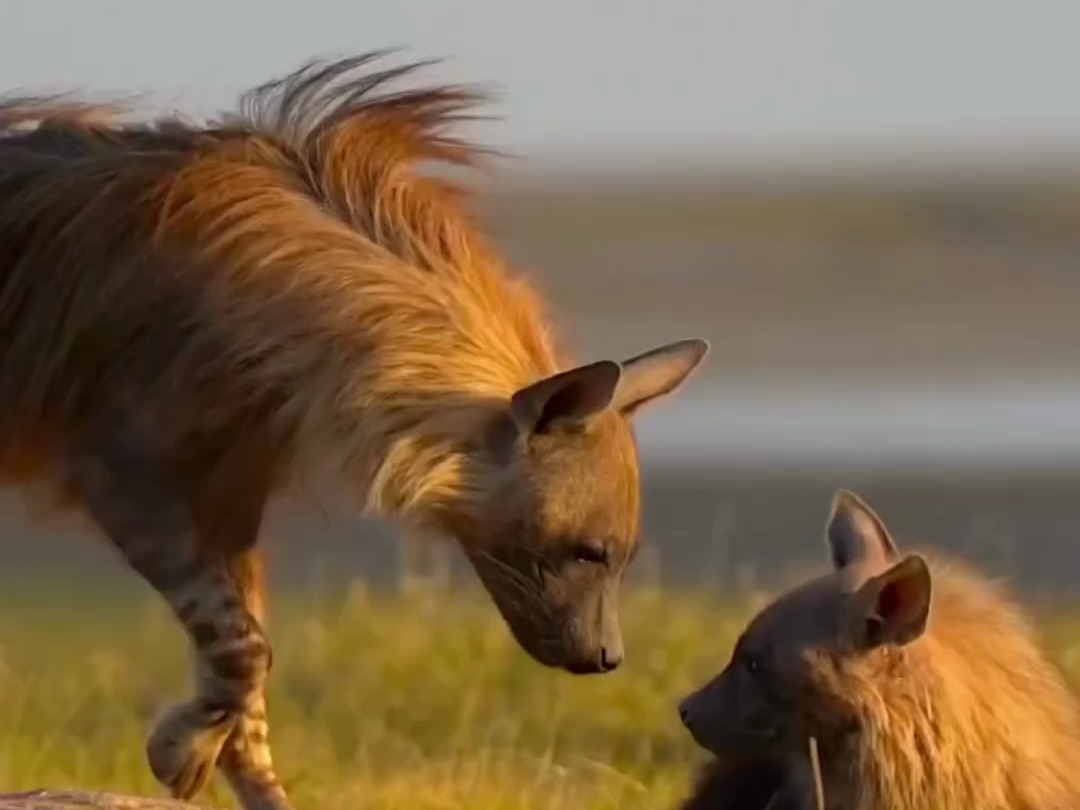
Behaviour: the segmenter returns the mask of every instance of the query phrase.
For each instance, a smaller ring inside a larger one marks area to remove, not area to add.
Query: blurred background
[[[933,543],[973,557],[1040,595],[1067,592],[1080,575],[1080,113],[1075,81],[1080,72],[1080,5],[1073,0],[918,0],[889,4],[850,0],[714,2],[422,0],[369,4],[309,0],[303,3],[5,2],[0,34],[0,78],[4,90],[145,94],[142,104],[203,114],[229,106],[240,91],[314,58],[400,45],[403,59],[446,58],[425,74],[433,80],[480,83],[496,91],[495,117],[470,134],[511,153],[478,198],[486,221],[510,257],[546,291],[564,332],[584,359],[628,356],[660,342],[699,334],[713,341],[707,368],[680,395],[641,418],[647,546],[633,576],[730,589],[767,584],[797,565],[822,559],[821,528],[834,487],[853,487],[870,499],[903,540]],[[452,550],[396,540],[393,530],[325,511],[316,500],[275,505],[268,527],[275,581],[331,587],[359,576],[389,584],[454,577],[459,562]],[[17,496],[5,496],[0,524],[0,570],[14,582],[69,571],[75,586],[117,577],[117,588],[140,588],[104,546],[89,543],[71,527],[33,523]]]

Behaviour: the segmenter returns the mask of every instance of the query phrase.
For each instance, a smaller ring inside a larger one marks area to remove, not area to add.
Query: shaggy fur
[[[457,170],[477,164],[484,154],[446,132],[482,99],[464,88],[389,89],[416,66],[373,70],[371,54],[330,63],[314,63],[246,94],[236,110],[205,126],[173,117],[140,123],[117,105],[99,106],[59,97],[10,99],[0,107],[0,475],[11,484],[43,483],[91,517],[138,572],[167,599],[196,647],[198,696],[162,717],[147,743],[151,768],[176,796],[191,798],[219,764],[247,810],[289,807],[271,764],[263,690],[271,661],[256,544],[266,499],[299,474],[333,472],[371,512],[455,537],[460,541],[521,645],[540,662],[579,672],[608,671],[622,658],[614,594],[638,542],[638,470],[631,418],[642,404],[675,390],[703,358],[708,344],[684,340],[618,363],[606,361],[570,369],[550,337],[539,300],[525,281],[511,277],[468,217],[464,189],[420,170],[429,161]]]
[[[63,439],[128,407],[116,400],[137,388],[144,431],[175,448],[214,445],[191,462],[206,477],[226,463],[218,437],[257,432],[274,448],[274,469],[282,472],[297,456],[344,471],[377,510],[391,513],[469,484],[453,444],[519,388],[560,368],[532,289],[509,279],[458,206],[447,182],[423,178],[411,169],[422,159],[469,165],[478,153],[437,133],[476,99],[459,89],[377,94],[401,69],[366,75],[338,87],[333,82],[368,61],[360,58],[305,72],[250,92],[227,124],[204,130],[172,119],[153,126],[110,126],[106,108],[16,101],[0,107],[0,121],[9,132],[17,125],[40,120],[37,131],[0,141],[0,231],[3,235],[0,322],[8,344],[0,363],[0,413],[7,446],[22,449],[21,467]]]
[[[773,696],[773,721],[783,740],[768,754],[788,769],[789,781],[802,785],[801,802],[783,806],[814,808],[803,740],[812,734],[819,739],[825,793],[829,810],[940,810],[944,808],[977,808],[981,810],[1061,810],[1080,806],[1080,704],[1058,669],[1051,663],[1030,620],[1003,588],[964,566],[941,558],[930,558],[934,601],[924,633],[909,642],[886,643],[867,649],[832,649],[796,641],[801,632],[786,639],[803,663],[801,671],[759,670],[760,688]],[[702,743],[721,752],[725,746],[704,726],[725,721],[714,713],[705,721],[706,703],[719,700],[721,686],[716,681],[683,703],[684,719]],[[705,778],[688,806],[700,810],[733,806],[721,783],[718,790]],[[817,583],[796,594],[789,608],[829,612]],[[730,681],[747,649],[764,650],[769,644],[751,628],[741,643],[726,677]],[[840,495],[841,508],[870,509],[852,496]],[[781,702],[787,694],[799,695],[797,708]],[[782,631],[770,630],[773,639],[784,644]],[[762,708],[755,721],[758,725],[769,710]]]

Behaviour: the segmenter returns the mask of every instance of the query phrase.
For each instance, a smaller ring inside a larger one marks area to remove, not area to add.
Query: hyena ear
[[[855,594],[856,616],[855,632],[857,645],[866,649],[884,645],[903,645],[915,640],[925,632],[929,617],[932,593],[931,575],[926,560],[917,554],[907,556],[884,573],[868,580]]]
[[[605,409],[610,405],[622,373],[620,365],[612,361],[599,361],[550,376],[519,390],[512,396],[510,405],[513,418],[521,431],[527,433],[542,433],[554,423],[581,421]]]
[[[826,527],[826,537],[833,565],[838,570],[855,563],[877,562],[886,563],[896,559],[898,555],[897,548],[882,520],[859,496],[848,490],[841,489],[834,494]]]
[[[710,348],[708,341],[701,339],[688,339],[668,344],[628,359],[622,363],[622,374],[611,405],[624,414],[631,415],[643,405],[661,396],[671,393],[684,383],[693,371],[700,365]]]

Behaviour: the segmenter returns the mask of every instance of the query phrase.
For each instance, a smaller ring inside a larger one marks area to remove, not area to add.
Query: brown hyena
[[[718,758],[708,764],[699,775],[690,798],[680,805],[679,810],[819,810],[807,802],[809,795],[796,780],[798,776],[782,759],[769,757],[748,757],[744,758]]]
[[[235,112],[203,126],[176,118],[140,122],[103,107],[55,98],[18,98],[0,105],[0,469],[10,483],[45,482],[95,521],[135,570],[166,598],[196,647],[197,697],[169,711],[149,736],[148,755],[154,774],[179,797],[193,797],[218,765],[247,809],[289,806],[271,764],[263,690],[271,661],[256,544],[266,500],[300,474],[336,474],[370,513],[457,538],[521,646],[541,663],[578,673],[609,672],[624,657],[615,603],[619,584],[637,549],[639,473],[631,418],[646,404],[677,389],[708,351],[703,340],[681,340],[625,360],[574,365],[553,345],[538,299],[527,283],[510,275],[468,216],[463,190],[419,164],[472,165],[482,154],[445,130],[482,97],[462,88],[388,89],[415,66],[373,70],[373,55],[315,64],[248,92]]]
[[[718,756],[686,808],[717,810],[736,807],[815,808],[815,773],[810,766],[809,740],[817,740],[821,785],[829,810],[1062,810],[1080,807],[1080,706],[1057,668],[1049,661],[1029,620],[999,586],[954,563],[899,551],[879,517],[855,495],[842,490],[835,497],[826,532],[834,570],[781,596],[758,614],[744,631],[725,670],[679,705],[682,720],[698,743]],[[733,802],[733,790],[757,788],[742,805]]]

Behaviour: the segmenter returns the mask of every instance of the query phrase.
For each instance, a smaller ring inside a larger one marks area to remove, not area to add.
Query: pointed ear
[[[541,433],[554,423],[580,421],[605,409],[610,405],[621,375],[620,365],[611,361],[601,361],[579,367],[548,377],[517,391],[511,398],[511,413],[520,430],[527,433]]]
[[[631,358],[622,363],[623,373],[614,397],[613,406],[625,415],[631,415],[642,405],[676,390],[700,364],[709,350],[709,343],[703,339],[688,339],[669,344]]]
[[[841,489],[834,494],[826,529],[826,537],[833,565],[838,570],[855,563],[876,562],[885,563],[897,559],[898,551],[883,522],[869,506],[853,492]]]
[[[856,592],[854,602],[856,612],[854,625],[855,643],[862,648],[868,649],[883,645],[905,645],[922,635],[927,625],[931,606],[932,588],[930,571],[924,558],[915,554],[907,556],[884,573],[870,579]]]

